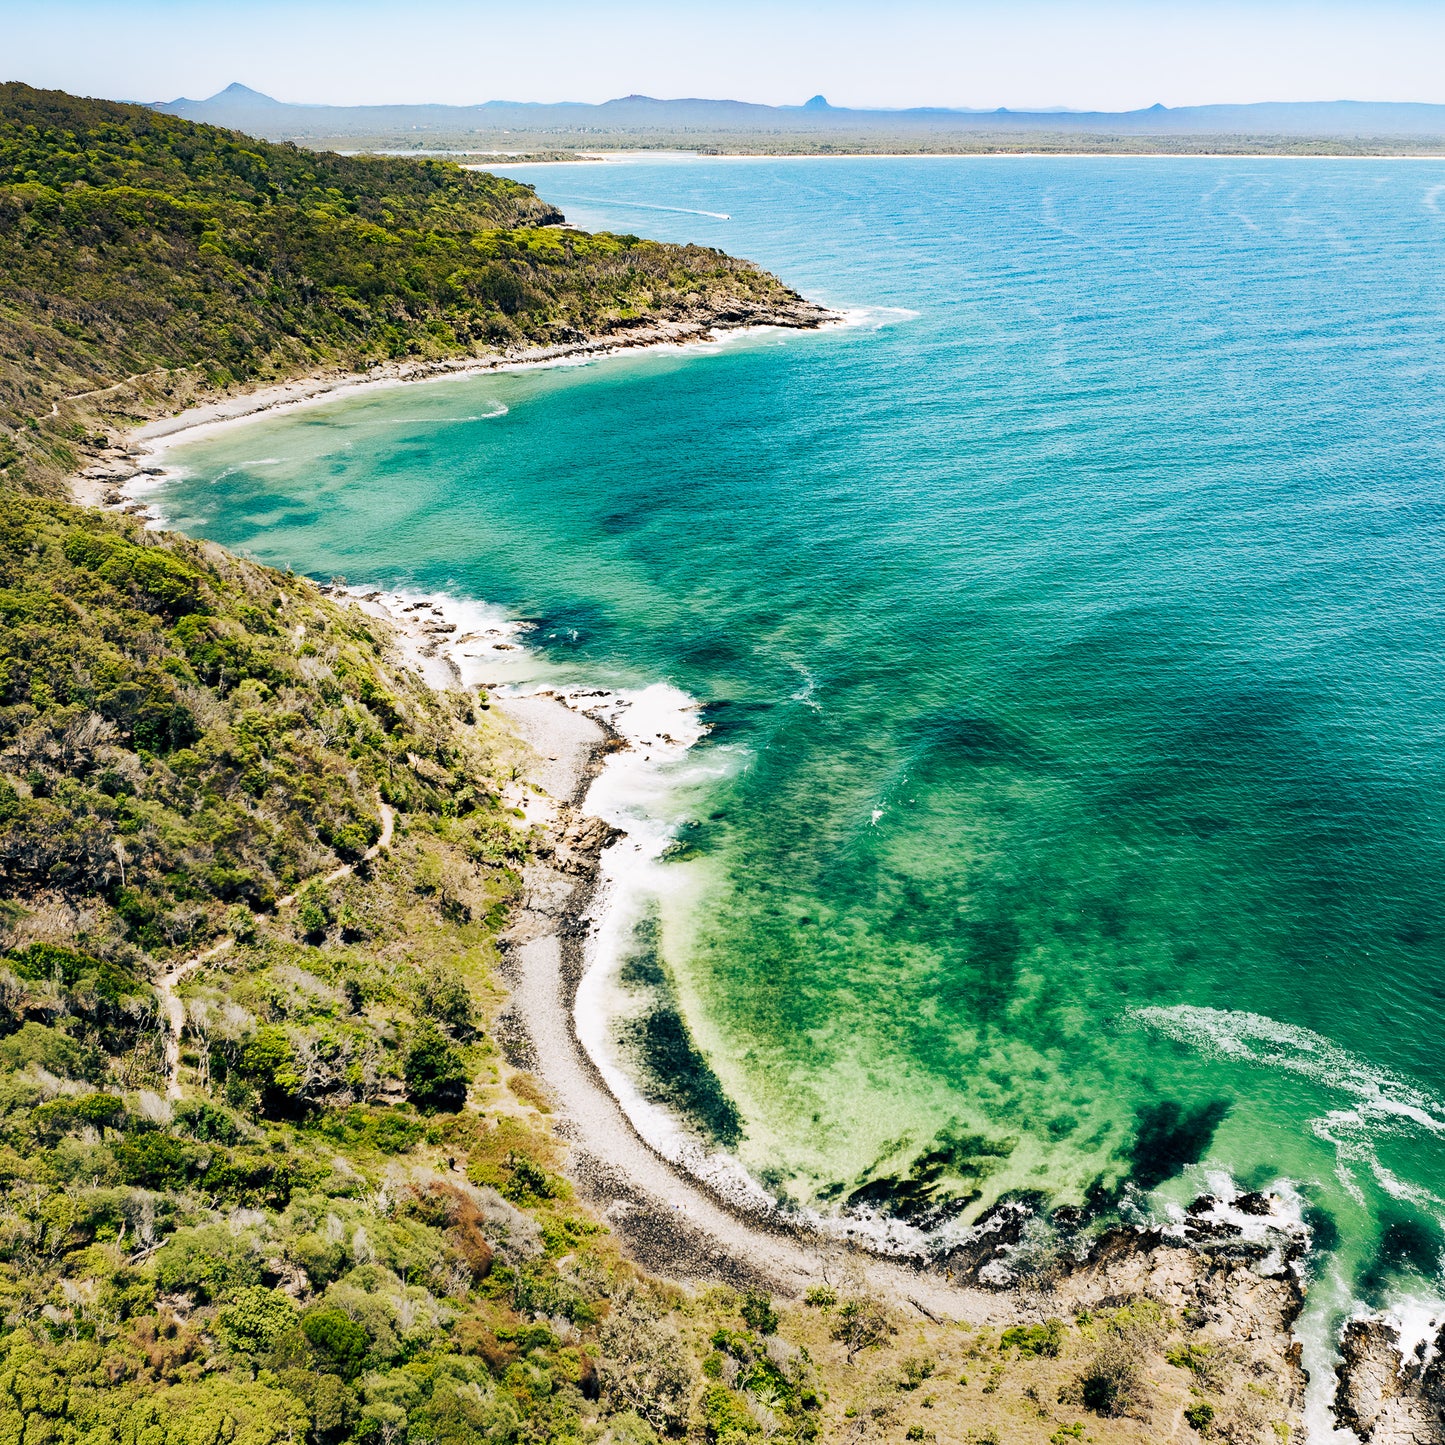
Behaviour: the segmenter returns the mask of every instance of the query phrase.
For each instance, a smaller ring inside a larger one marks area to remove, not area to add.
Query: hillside
[[[878,1296],[849,1257],[820,1251],[805,1299],[776,1300],[748,1261],[715,1256],[681,1288],[638,1268],[623,1242],[674,1239],[679,1217],[617,1180],[603,1190],[629,1207],[616,1235],[586,1174],[568,1178],[570,1130],[553,1128],[548,1092],[502,1048],[506,931],[539,860],[559,867],[558,836],[525,824],[527,755],[480,693],[432,692],[401,664],[387,626],[293,578],[134,522],[0,490],[0,1428],[3,1445],[548,1445],[968,1440],[984,1445],[1143,1444],[1169,1426],[1259,1445],[1298,1427],[1299,1372],[1287,1344],[1302,1292],[1278,1261],[1298,1257],[1298,1240],[1252,1244],[1207,1216],[1198,1221],[1199,1252],[1156,1236],[1101,1236],[1088,1260],[1073,1263],[1046,1228],[1006,1257],[1029,1295],[996,1294],[976,1327]],[[984,1238],[972,1269],[998,1253]]]
[[[712,250],[559,228],[562,216],[525,186],[439,161],[347,157],[277,145],[132,106],[0,85],[0,478],[53,487],[103,429],[174,410],[192,397],[336,366],[353,370],[387,360],[467,356],[615,334],[661,319],[739,321],[789,313],[798,325],[819,314],[758,267]]]

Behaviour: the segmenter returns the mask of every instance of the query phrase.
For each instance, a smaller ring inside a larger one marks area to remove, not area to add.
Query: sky
[[[820,92],[836,105],[1118,109],[1263,100],[1445,100],[1445,0],[1093,0],[666,0],[154,0],[0,0],[0,77],[90,95],[146,101],[208,96],[235,80],[284,100],[344,104],[427,101],[462,104],[492,99],[599,101],[631,93],[797,104]]]

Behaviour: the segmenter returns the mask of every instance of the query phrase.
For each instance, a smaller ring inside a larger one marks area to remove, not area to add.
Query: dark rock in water
[[[1445,1445],[1445,1353],[1445,1327],[1431,1340],[1422,1343],[1408,1360],[1402,1355],[1400,1331],[1387,1320],[1377,1317],[1353,1320],[1346,1326],[1341,1341],[1342,1360],[1336,1371],[1337,1381],[1334,1409],[1339,1424],[1354,1431],[1366,1445]]]
[[[1227,1221],[1217,1220],[1200,1222],[1188,1231],[1188,1236],[1193,1242],[1217,1242],[1243,1238],[1243,1230],[1238,1226]]]
[[[982,1192],[977,1184],[1014,1150],[1015,1139],[992,1140],[980,1134],[943,1131],[915,1156],[904,1171],[865,1178],[846,1196],[849,1208],[890,1214],[928,1232],[958,1217]]]
[[[1376,1308],[1381,1307],[1401,1283],[1410,1286],[1417,1279],[1430,1280],[1436,1272],[1445,1240],[1432,1222],[1424,1219],[1394,1218],[1385,1223],[1372,1259],[1359,1277],[1358,1288],[1362,1298]]]
[[[1272,1211],[1272,1207],[1269,1197],[1263,1193],[1257,1191],[1237,1196],[1233,1202],[1233,1207],[1242,1213],[1253,1216],[1268,1216]]]
[[[1016,1195],[1003,1197],[980,1215],[974,1226],[974,1236],[966,1243],[950,1251],[941,1261],[959,1281],[978,1284],[991,1288],[1010,1288],[1016,1281],[1009,1260],[1012,1249],[1019,1243],[1029,1222],[1039,1215],[1045,1201],[1041,1195]]]
[[[657,1004],[641,1018],[629,1022],[619,1030],[619,1041],[631,1048],[643,1069],[638,1085],[645,1098],[671,1110],[710,1141],[727,1149],[735,1148],[743,1137],[741,1118],[676,1009],[669,1004]]]

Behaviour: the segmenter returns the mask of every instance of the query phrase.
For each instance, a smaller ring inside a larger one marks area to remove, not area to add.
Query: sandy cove
[[[608,762],[631,750],[619,727],[618,694],[592,688],[506,690],[534,673],[516,623],[497,611],[444,600],[325,588],[390,627],[399,657],[438,689],[483,690],[509,724],[528,763],[506,800],[546,832],[547,844],[525,878],[527,896],[509,932],[511,1001],[503,1020],[503,1041],[514,1062],[536,1074],[553,1097],[555,1132],[570,1143],[569,1174],[643,1267],[677,1279],[760,1286],[795,1298],[813,1284],[850,1279],[935,1325],[950,1321],[1006,1325],[1104,1305],[1145,1292],[1174,1309],[1196,1311],[1226,1340],[1247,1340],[1257,1374],[1271,1376],[1295,1423],[1304,1430],[1306,1377],[1293,1329],[1304,1302],[1301,1268],[1308,1237],[1279,1199],[1205,1200],[1163,1228],[1116,1228],[1093,1241],[1082,1258],[1063,1257],[1046,1276],[1015,1272],[1015,1257],[1029,1214],[1007,1205],[985,1218],[966,1243],[942,1255],[882,1255],[851,1239],[759,1203],[732,1178],[702,1180],[644,1140],[579,1035],[578,990],[586,975],[587,948],[605,914],[607,860],[638,844],[607,819],[590,816]],[[164,468],[143,463],[179,434],[335,397],[353,389],[606,355],[639,346],[691,346],[715,337],[669,328],[669,334],[644,333],[519,355],[316,377],[218,401],[142,427],[72,482],[81,503],[146,510],[117,487],[152,481]],[[1330,1357],[1315,1350],[1310,1435],[1327,1428]],[[1341,1400],[1351,1385],[1342,1366]]]
[[[115,489],[162,473],[156,458],[178,436],[225,426],[264,414],[334,400],[365,388],[411,384],[481,373],[516,370],[590,360],[642,350],[705,347],[748,332],[769,329],[813,330],[847,324],[848,317],[806,301],[788,310],[759,310],[757,314],[720,319],[715,317],[660,321],[603,336],[587,337],[552,346],[441,360],[382,363],[361,373],[338,368],[221,397],[130,429],[120,442],[94,449],[89,463],[70,480],[71,492],[82,505],[125,506],[113,496]]]
[[[852,1279],[926,1321],[1006,1325],[1107,1305],[1146,1292],[1174,1309],[1203,1311],[1231,1339],[1245,1340],[1259,1377],[1268,1375],[1301,1424],[1306,1381],[1292,1330],[1305,1298],[1297,1267],[1308,1237],[1283,1200],[1256,1195],[1225,1202],[1208,1198],[1168,1228],[1111,1230],[1048,1279],[1022,1278],[1011,1266],[1027,1215],[1007,1208],[994,1212],[967,1245],[941,1257],[884,1255],[775,1209],[750,1208],[747,1199],[715,1190],[644,1140],[580,1037],[587,1020],[577,996],[606,907],[607,859],[637,844],[609,818],[592,816],[600,780],[639,746],[616,726],[619,694],[594,689],[548,688],[520,695],[486,687],[489,670],[514,668],[521,624],[494,617],[486,628],[461,603],[351,590],[353,600],[393,629],[399,655],[436,685],[480,689],[529,751],[528,781],[544,791],[510,799],[546,828],[546,843],[525,873],[526,896],[507,934],[510,1001],[498,1031],[511,1062],[538,1077],[552,1098],[554,1129],[571,1146],[567,1172],[643,1267],[674,1279],[721,1282],[797,1297],[814,1285]]]

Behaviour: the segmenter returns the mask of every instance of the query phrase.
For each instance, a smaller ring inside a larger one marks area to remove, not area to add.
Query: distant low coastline
[[[520,156],[515,158],[465,150],[433,152],[465,164],[474,160],[479,167],[568,164],[613,164],[669,158],[701,161],[822,160],[900,160],[1021,159],[1258,160],[1378,161],[1382,160],[1445,161],[1445,143],[1440,148],[1422,151],[1217,150],[1184,151],[1172,150],[999,149],[906,151],[687,151],[669,147]]]
[[[1418,103],[1342,101],[1153,106],[1123,111],[917,106],[900,110],[835,106],[819,94],[800,104],[769,105],[719,98],[668,98],[633,94],[596,104],[576,102],[530,104],[498,99],[471,105],[319,105],[279,100],[236,82],[206,99],[179,98],[154,107],[168,113],[320,149],[384,151],[416,155],[463,148],[496,161],[497,157],[561,160],[597,151],[688,150],[711,155],[1069,154],[1354,155],[1445,154],[1445,106]]]

